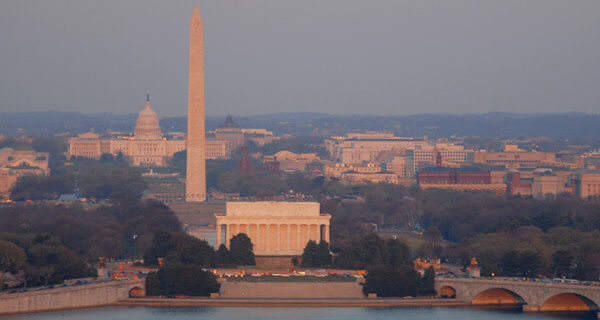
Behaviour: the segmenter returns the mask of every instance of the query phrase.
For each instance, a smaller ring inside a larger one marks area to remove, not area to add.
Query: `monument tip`
[[[196,4],[195,3],[192,17],[192,21],[201,21],[201,16],[199,11],[198,4]]]

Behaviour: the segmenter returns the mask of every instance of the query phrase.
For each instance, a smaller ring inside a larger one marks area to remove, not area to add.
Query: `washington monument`
[[[205,144],[205,106],[204,83],[203,39],[203,30],[202,21],[197,4],[194,9],[190,25],[189,77],[188,82],[188,117],[187,140],[186,194],[185,198],[187,202],[200,202],[206,200]]]

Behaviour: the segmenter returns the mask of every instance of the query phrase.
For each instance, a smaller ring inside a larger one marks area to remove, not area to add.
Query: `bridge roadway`
[[[472,278],[435,278],[435,288],[439,295],[447,297],[454,297],[459,300],[476,305],[522,305],[525,312],[554,311],[598,311],[600,304],[600,286],[590,286],[579,284],[555,283],[547,283],[539,281],[523,280]]]

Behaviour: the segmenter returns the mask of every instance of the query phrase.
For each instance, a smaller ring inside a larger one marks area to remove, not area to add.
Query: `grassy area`
[[[422,245],[426,243],[422,236],[413,232],[408,231],[390,230],[379,230],[375,232],[383,239],[386,240],[394,237],[407,244],[413,252]]]
[[[246,277],[228,278],[227,277],[227,281],[236,281],[259,282],[354,282],[357,280],[355,278],[335,276],[320,277],[312,276],[292,276],[288,277],[276,276],[263,276],[259,277],[245,276]]]
[[[381,238],[385,240],[389,239],[394,237],[407,244],[413,253],[417,249],[422,245],[428,245],[427,241],[425,241],[422,235],[410,231],[388,230],[380,230],[376,231],[377,235]],[[445,247],[446,245],[446,240],[439,243]]]

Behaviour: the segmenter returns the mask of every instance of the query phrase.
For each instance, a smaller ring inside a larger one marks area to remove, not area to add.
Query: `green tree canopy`
[[[325,267],[331,265],[332,259],[331,254],[329,250],[329,244],[325,241],[321,240],[318,245],[314,240],[310,240],[305,247],[302,256],[301,255],[302,260],[301,265],[304,267]]]
[[[230,255],[231,263],[238,266],[247,265],[256,265],[253,249],[253,245],[249,237],[244,233],[240,233],[230,239]]]
[[[386,265],[379,265],[369,268],[369,269],[363,289],[364,294],[375,293],[380,297],[393,297],[418,296],[421,284],[421,278],[417,272],[409,268],[399,268]]]
[[[0,240],[0,269],[3,273],[8,272],[16,272],[23,267],[26,261],[26,255],[23,249],[11,242]],[[0,288],[2,284],[0,280]],[[0,278],[1,281],[1,275]]]
[[[329,247],[329,243],[323,240],[321,240],[318,245],[316,254],[315,259],[315,266],[320,267],[330,266],[332,262],[332,256]]]
[[[26,175],[19,178],[17,182],[13,187],[11,191],[10,198],[15,201],[36,200],[54,200],[64,193],[73,193],[75,186],[74,181],[72,176],[68,174],[64,174],[60,175],[43,176],[31,175]]]
[[[221,264],[225,266],[229,266],[231,263],[230,251],[227,248],[225,244],[221,244],[218,249],[217,251],[217,255],[219,256]]]
[[[425,295],[435,295],[436,291],[434,286],[435,278],[435,271],[433,267],[434,266],[428,266],[430,267],[426,269],[424,274],[422,278],[422,285],[420,290],[420,294]]]
[[[303,253],[301,257],[301,266],[306,267],[312,267],[316,266],[316,258],[318,247],[317,243],[314,240],[310,240],[306,245],[303,251]]]
[[[208,271],[203,270],[202,266],[196,265],[169,263],[159,269],[157,273],[153,272],[149,273],[146,279],[146,288],[148,295],[179,295],[202,296],[210,296],[210,294],[219,291],[219,285],[214,274]]]
[[[152,244],[144,254],[144,263],[148,265],[158,265],[158,258],[164,258],[169,263],[175,263],[197,265],[204,267],[214,267],[219,265],[221,260],[217,255],[213,248],[204,240],[198,239],[183,232],[172,233],[166,230],[157,230],[154,234]]]

